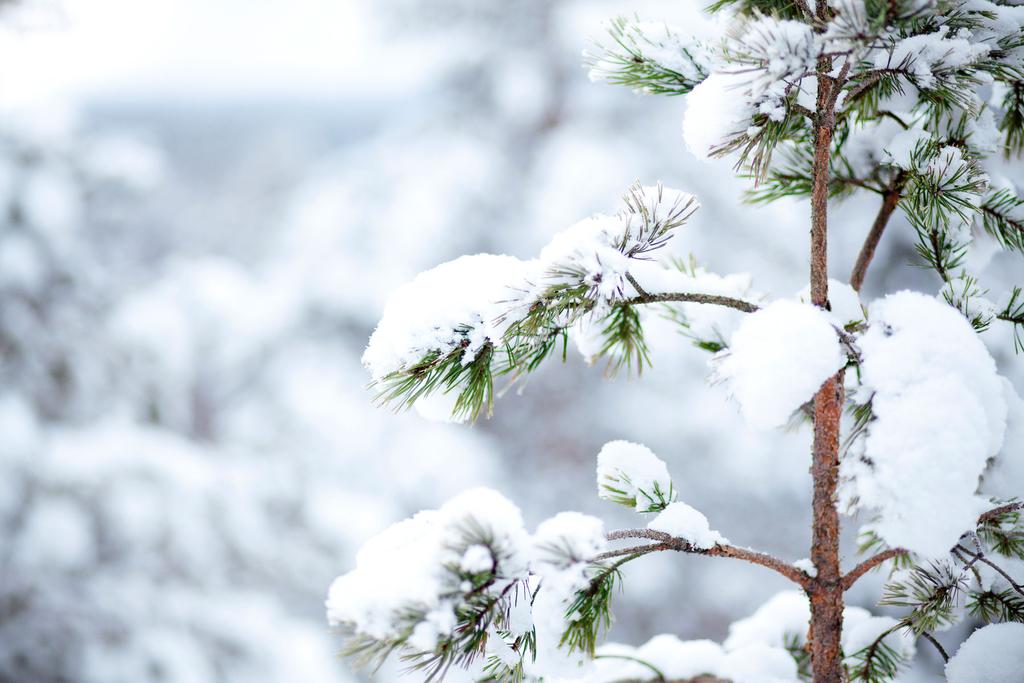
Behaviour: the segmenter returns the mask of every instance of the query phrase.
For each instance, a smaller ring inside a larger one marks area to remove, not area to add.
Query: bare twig
[[[892,548],[881,552],[863,561],[846,574],[842,579],[843,590],[847,590],[853,586],[864,574],[886,561],[907,554],[907,550],[900,548]]]
[[[626,277],[627,281],[631,284],[640,296],[650,296],[648,292],[638,283],[631,273],[627,272]]]
[[[1016,502],[1007,504],[997,507],[982,514],[978,520],[979,524],[999,517],[1009,512],[1024,510],[1024,502]]]
[[[922,632],[921,636],[935,647],[945,662],[948,662],[949,656],[944,648],[930,632]]]
[[[790,105],[790,107],[792,110],[802,115],[808,119],[814,122],[815,113],[803,105],[795,102]]]
[[[955,549],[986,565],[1001,575],[1018,594],[1024,597],[1024,587],[1019,584],[1003,569],[990,560],[982,553],[975,553],[959,544]]]
[[[590,558],[594,562],[599,562],[610,559],[632,555],[639,556],[659,551],[676,550],[677,546],[671,543],[656,543],[652,544],[644,544],[621,549],[607,551]]]
[[[689,554],[740,559],[772,570],[804,588],[808,588],[812,581],[811,577],[795,566],[765,553],[729,545],[716,545],[710,548],[697,548],[684,539],[674,537],[669,534],[648,529],[624,529],[610,532],[606,536],[610,540],[633,539],[637,538],[657,541],[657,543],[614,551],[597,556],[594,560],[638,553],[646,553],[661,550],[672,550]]]
[[[696,293],[663,293],[661,294],[649,294],[641,295],[624,300],[621,304],[628,305],[637,305],[657,303],[685,302],[707,304],[723,306],[750,313],[760,309],[757,305],[743,300],[725,296]]]
[[[850,278],[850,284],[855,290],[860,291],[868,269],[884,231],[901,198],[901,192],[905,177],[904,173],[900,172],[888,190],[883,196],[883,202],[871,228],[859,253]]]

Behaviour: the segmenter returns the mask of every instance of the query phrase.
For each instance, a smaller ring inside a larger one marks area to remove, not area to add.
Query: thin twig
[[[982,514],[978,520],[979,524],[982,524],[992,519],[997,518],[1009,512],[1024,510],[1024,502],[1016,502],[1007,504],[997,507]]]
[[[890,548],[875,555],[863,561],[846,574],[842,579],[842,584],[845,591],[851,588],[864,574],[886,561],[906,554],[909,552],[902,548]]]
[[[656,543],[652,544],[644,544],[616,550],[607,551],[590,558],[594,562],[599,562],[610,559],[631,555],[635,555],[639,556],[653,552],[669,550],[676,550],[676,545],[669,543]]]
[[[884,195],[883,202],[861,249],[858,256],[850,278],[850,285],[855,291],[860,291],[868,269],[884,231],[901,198],[901,190],[906,177],[901,171],[894,180],[888,191]]]
[[[949,656],[944,648],[931,633],[926,631],[921,633],[921,636],[933,645],[938,651],[945,662],[949,662]]]
[[[976,580],[979,585],[983,585],[983,581],[980,572],[975,565],[977,558],[968,561],[957,548],[953,548],[950,553],[964,564],[965,568],[970,569],[974,575]]]
[[[833,81],[833,87],[827,103],[828,112],[833,112],[839,97],[842,92],[842,88],[846,83],[851,67],[851,59],[846,59],[843,64],[839,73]]]
[[[982,562],[1001,575],[1018,594],[1024,597],[1024,587],[1019,584],[1004,570],[981,553],[975,553],[960,545],[955,548],[978,561]]]
[[[729,545],[716,545],[709,548],[697,548],[684,539],[674,537],[669,534],[648,529],[624,529],[610,532],[606,535],[609,540],[618,540],[632,538],[639,538],[657,541],[658,543],[626,549],[634,553],[641,552],[652,552],[658,550],[670,550],[711,557],[726,557],[742,560],[771,569],[793,582],[805,588],[809,587],[812,581],[811,577],[797,567],[765,553]]]
[[[627,281],[631,284],[640,296],[650,296],[648,292],[638,283],[631,273],[627,272],[626,277]]]
[[[790,105],[791,110],[802,115],[812,122],[815,120],[815,115],[813,111],[806,107],[795,102]]]
[[[657,303],[686,302],[716,305],[733,308],[744,312],[751,313],[760,309],[757,305],[743,300],[725,296],[696,293],[664,293],[640,295],[620,302],[624,305],[637,305]]]

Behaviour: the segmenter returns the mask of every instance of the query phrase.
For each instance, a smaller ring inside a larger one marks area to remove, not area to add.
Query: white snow
[[[573,617],[567,611],[577,592],[589,585],[584,564],[578,564],[570,569],[554,572],[544,576],[532,604],[532,615],[535,629],[537,649],[535,662],[526,661],[527,670],[545,677],[565,677],[578,676],[586,672],[592,665],[589,655],[579,652],[570,654],[560,646],[562,636]]]
[[[607,548],[603,522],[597,518],[575,512],[562,512],[540,524],[533,538],[533,555],[531,570],[540,577],[540,588],[532,603],[532,617],[537,639],[537,662],[528,663],[530,670],[546,676],[577,675],[590,665],[589,657],[581,653],[571,655],[560,647],[562,635],[573,617],[566,613],[577,592],[587,586],[590,579],[588,560]]]
[[[729,349],[713,357],[714,379],[724,381],[730,394],[738,401],[742,414],[754,426],[765,429],[784,425],[793,413],[810,400],[825,381],[845,365],[846,357],[840,345],[838,336],[828,315],[819,308],[789,300],[778,300],[763,309],[748,315],[730,339]]]
[[[674,488],[666,464],[646,446],[617,439],[604,445],[597,456],[597,488],[599,498],[613,501],[619,498],[635,499],[636,511],[643,512],[659,508],[674,499]]]
[[[792,563],[794,566],[812,578],[817,576],[817,568],[809,558],[803,558]]]
[[[556,235],[540,254],[541,267],[544,285],[573,285],[583,282],[594,289],[600,301],[609,301],[623,296],[627,283],[625,276],[630,267],[630,259],[616,247],[630,228],[630,220],[622,214],[613,215],[597,214],[580,221]]]
[[[995,303],[984,296],[984,292],[980,291],[975,280],[965,274],[957,277],[953,277],[940,289],[938,296],[955,307],[969,320],[978,320],[989,324],[998,312],[999,308]]]
[[[786,110],[783,101],[789,89],[798,88],[802,78],[814,71],[819,50],[812,27],[807,23],[791,20],[779,20],[765,15],[743,23],[733,34],[726,45],[726,54],[737,56],[743,60],[736,72],[742,75],[746,82],[745,94],[751,106],[775,121],[783,120]]]
[[[577,683],[613,683],[626,680],[643,681],[658,680],[653,667],[668,680],[688,680],[708,675],[729,680],[733,683],[795,683],[799,681],[795,662],[786,650],[760,645],[741,648],[731,651],[710,640],[683,641],[671,634],[662,634],[654,637],[642,646],[636,648],[615,643],[606,644],[598,649],[599,657],[591,671],[584,676],[571,680]]]
[[[708,521],[705,515],[685,503],[677,501],[672,503],[646,526],[650,529],[669,534],[674,537],[684,539],[693,546],[700,549],[708,549],[719,544],[727,544],[728,540],[723,537],[717,531],[710,529]]]
[[[467,491],[455,497],[437,510],[425,511],[392,526],[366,543],[357,555],[355,569],[337,578],[331,585],[326,603],[328,621],[333,625],[345,624],[364,634],[380,639],[394,637],[406,624],[406,615],[411,611],[425,614],[414,626],[414,646],[430,651],[438,638],[454,628],[454,604],[450,596],[459,593],[461,578],[447,568],[453,564],[468,572],[489,571],[496,564],[497,585],[502,589],[510,581],[525,578],[530,552],[529,540],[518,508],[494,490],[480,488]],[[493,553],[478,542],[467,542],[467,529],[481,528],[489,539]]]
[[[748,617],[730,625],[729,635],[724,644],[727,649],[737,649],[758,645],[779,648],[783,648],[794,642],[800,647],[805,643],[810,619],[810,607],[806,594],[795,590],[777,593]],[[897,620],[889,617],[874,616],[865,609],[855,606],[846,606],[843,612],[844,625],[841,640],[843,650],[849,656],[869,645],[882,633],[896,624]],[[906,634],[902,629],[884,637],[884,642],[902,657],[908,660],[914,656],[915,650],[914,639]]]
[[[796,662],[787,650],[763,645],[754,645],[733,650],[728,653],[720,675],[734,683],[793,683],[800,680]]]
[[[844,327],[852,323],[857,323],[865,320],[865,313],[858,292],[845,282],[828,279],[828,297],[830,309],[827,313],[832,321],[839,327]],[[811,305],[810,285],[799,291],[796,298],[802,303]]]
[[[468,547],[465,551],[460,561],[460,568],[464,571],[471,573],[478,573],[488,571],[492,568],[492,557],[490,552],[486,546],[475,544]]]
[[[710,75],[685,96],[686,108],[682,124],[683,138],[687,148],[698,159],[706,160],[711,158],[713,150],[730,139],[745,132],[750,127],[753,110],[743,95],[747,80],[743,75],[715,72]]]
[[[632,51],[666,69],[676,72],[691,81],[699,81],[703,76],[701,69],[705,71],[709,68],[709,57],[705,49],[696,39],[685,37],[680,29],[662,22],[648,21],[628,21],[622,31],[621,39]],[[595,55],[585,50],[584,56],[592,60],[588,75],[592,82],[607,80],[621,71],[621,67],[616,60],[609,59],[612,55],[633,58],[616,45],[603,56]]]
[[[531,569],[542,576],[550,574],[552,570],[556,571],[565,569],[574,564],[586,562],[607,548],[603,520],[577,512],[567,511],[558,514],[542,522],[533,536],[533,559]]]
[[[895,135],[883,150],[886,160],[892,165],[907,170],[915,169],[914,158],[915,151],[932,140],[932,135],[924,129],[923,125],[912,127]]]
[[[722,645],[708,640],[683,641],[672,635],[658,635],[638,648],[609,642],[598,649],[599,657],[593,668],[570,680],[580,683],[611,683],[625,680],[648,681],[657,679],[655,672],[641,661],[650,664],[668,680],[685,680],[704,675],[710,675],[740,683],[795,683],[799,680],[795,661],[785,648],[795,643],[799,648],[806,642],[810,613],[808,598],[803,592],[793,590],[776,594],[748,617],[734,622],[729,629],[729,636]],[[843,650],[849,655],[861,649],[898,622],[894,618],[873,616],[863,608],[852,606],[844,610]],[[904,660],[912,659],[915,653],[914,639],[901,630],[886,636],[885,640]]]
[[[874,420],[870,423],[860,458],[851,453],[842,463],[843,497],[851,506],[876,512],[877,518],[872,527],[889,545],[904,547],[929,557],[942,556],[956,543],[961,534],[973,528],[977,517],[989,504],[975,492],[988,458],[998,453],[1003,441],[1007,408],[1002,385],[991,356],[960,312],[935,298],[912,292],[901,292],[872,303],[869,313],[870,327],[858,340],[863,357],[861,369],[862,400],[871,399]]]
[[[957,652],[946,664],[945,671],[948,683],[1020,683],[1024,669],[1024,624],[1012,622],[988,625],[977,630],[962,644]]]
[[[886,616],[873,616],[864,609],[848,607],[844,611],[844,620],[841,644],[845,655],[850,656],[874,644],[881,634],[897,625],[899,620]],[[913,636],[908,634],[906,629],[899,629],[883,637],[882,642],[898,654],[903,661],[910,661],[916,652],[916,648]]]
[[[540,253],[538,267],[542,288],[583,284],[592,289],[597,305],[596,312],[602,311],[606,303],[635,293],[625,277],[634,270],[650,269],[651,263],[637,251],[646,251],[653,234],[640,216],[628,207],[613,215],[597,214],[582,220],[554,236]],[[700,207],[693,195],[682,191],[658,186],[642,186],[635,195],[636,199],[647,211],[652,223],[659,223],[667,217],[683,210],[692,211]],[[659,237],[659,241],[673,237],[670,230]]]
[[[893,46],[890,53],[883,52],[877,55],[875,61],[876,68],[898,67],[905,63],[912,74],[917,85],[923,89],[930,89],[936,86],[936,74],[974,63],[988,55],[990,47],[983,43],[971,41],[967,32],[962,36],[949,34],[949,26],[942,26],[934,33],[908,37],[897,41]]]
[[[534,263],[502,255],[478,254],[456,259],[419,274],[392,294],[363,356],[363,362],[375,380],[416,364],[430,353],[446,354],[463,347],[462,363],[469,364],[486,343],[499,341],[509,323],[503,316],[511,310],[535,271]]]
[[[782,648],[787,645],[787,639],[805,640],[810,616],[809,605],[806,595],[798,591],[783,591],[774,595],[750,616],[732,623],[729,628],[729,633],[724,643],[726,649],[737,649],[758,644]]]
[[[985,494],[1004,500],[1009,500],[1021,496],[1024,489],[1024,400],[1018,395],[1013,386],[1007,379],[1001,378],[1008,409],[1007,429],[1002,450],[995,458],[984,475],[982,488]]]

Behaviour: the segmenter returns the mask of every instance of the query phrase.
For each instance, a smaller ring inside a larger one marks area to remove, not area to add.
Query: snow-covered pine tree
[[[1015,497],[1024,485],[1024,404],[998,370],[980,335],[999,323],[1024,347],[1024,294],[1019,286],[990,298],[968,259],[976,243],[988,240],[1007,252],[1024,252],[1024,200],[999,163],[1024,151],[1024,6],[1005,0],[719,0],[710,7],[724,31],[699,41],[665,24],[619,18],[609,23],[610,37],[585,54],[591,76],[644,93],[686,96],[684,140],[698,157],[728,157],[750,182],[752,202],[807,196],[811,204],[809,288],[795,297],[772,300],[754,290],[748,277],[715,275],[694,262],[659,260],[659,252],[700,208],[694,196],[659,186],[630,188],[618,213],[588,217],[555,237],[533,261],[493,255],[465,256],[423,273],[393,295],[363,357],[382,402],[470,420],[491,412],[496,381],[517,382],[573,340],[587,358],[606,358],[612,369],[640,369],[650,362],[643,330],[648,314],[662,313],[711,358],[712,376],[727,387],[746,419],[764,429],[804,423],[812,430],[813,525],[810,559],[792,563],[730,543],[680,497],[664,463],[646,447],[622,441],[608,443],[597,456],[598,494],[653,518],[640,528],[605,531],[602,520],[572,512],[560,513],[528,534],[516,507],[493,490],[474,490],[386,530],[361,550],[354,570],[336,579],[327,598],[328,619],[345,633],[348,653],[373,663],[395,654],[433,680],[460,666],[480,680],[726,680],[735,683],[812,680],[822,683],[891,681],[912,659],[919,641],[941,653],[951,682],[1017,681],[1024,666],[1024,590],[1013,563],[1024,559],[1024,509]],[[724,644],[659,636],[640,648],[598,648],[624,563],[667,550],[743,560],[783,576],[797,586],[733,625]],[[886,226],[898,211],[907,218],[920,260],[941,279],[938,296],[902,291],[863,305],[858,295]],[[881,201],[847,284],[828,278],[828,205],[860,191],[877,194]],[[902,609],[902,618],[876,616],[844,604],[844,593],[867,572],[883,565],[892,570],[881,603]],[[844,571],[839,556],[840,512],[858,512],[870,520],[862,530],[864,560]],[[965,618],[978,627],[951,659],[935,632]]]

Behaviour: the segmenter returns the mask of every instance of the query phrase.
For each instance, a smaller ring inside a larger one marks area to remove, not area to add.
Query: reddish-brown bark
[[[811,617],[809,636],[812,669],[815,683],[841,683],[844,679],[840,644],[844,590],[839,559],[839,518],[835,498],[838,481],[840,422],[844,398],[843,375],[842,370],[823,384],[814,398],[814,428],[811,471],[813,482],[813,525],[810,557],[817,571],[809,590]],[[810,285],[812,304],[828,309],[828,280],[827,231],[829,170],[834,117],[835,96],[832,89],[839,87],[831,75],[832,59],[822,57],[817,66],[817,100],[814,120],[815,138],[811,208]],[[818,3],[819,11],[824,11],[826,3]]]

